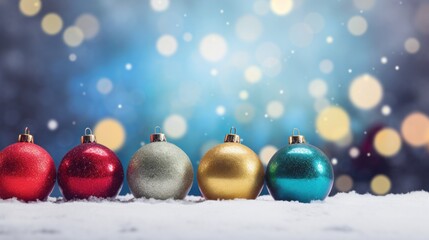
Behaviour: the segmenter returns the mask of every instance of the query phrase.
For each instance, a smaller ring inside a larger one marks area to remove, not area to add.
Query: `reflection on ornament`
[[[254,199],[258,196],[262,189],[264,181],[264,168],[256,153],[249,148],[241,144],[239,135],[237,135],[234,127],[232,127],[230,133],[225,136],[224,143],[218,145],[208,151],[201,160],[198,169],[197,177],[200,190],[204,197],[209,200],[242,198],[243,199]]]
[[[160,127],[155,127],[155,133],[150,136],[150,143],[143,146],[134,154],[129,163],[127,174],[127,178],[130,189],[133,195],[138,198],[142,197],[146,198],[165,199],[182,199],[188,194],[193,182],[193,171],[192,164],[186,153],[175,145],[167,142],[165,135],[160,132]]]
[[[279,150],[271,159],[266,170],[266,178],[268,190],[275,200],[297,201],[307,203],[316,200],[324,200],[330,192],[333,184],[334,173],[330,162],[326,155],[319,149],[305,142],[304,136],[295,133],[296,128],[289,140],[289,145]]]
[[[96,143],[95,135],[93,135],[91,129],[85,128],[85,135],[81,137],[81,144],[69,151],[64,157],[58,169],[58,183],[61,191],[65,199],[87,199],[91,197],[108,198],[117,196],[122,186],[124,174],[122,165],[120,161],[113,151],[103,145]]]
[[[47,151],[35,144],[32,136],[28,128],[26,128],[25,133],[19,135],[18,142],[7,147],[0,152],[0,198],[3,199],[16,198],[20,200],[27,201],[46,200],[54,186],[56,178],[56,171],[54,161]]]

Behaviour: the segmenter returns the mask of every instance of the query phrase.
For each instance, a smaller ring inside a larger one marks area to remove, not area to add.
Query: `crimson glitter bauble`
[[[58,183],[61,191],[65,199],[86,199],[90,197],[108,198],[117,196],[122,186],[124,176],[122,164],[114,152],[108,148],[95,142],[95,137],[88,127],[81,139],[82,144],[77,146],[68,152],[64,157],[59,167],[58,174]]]
[[[0,152],[0,198],[3,199],[15,198],[26,201],[46,200],[50,193],[51,193],[55,183],[56,173],[55,165],[53,160],[49,153],[41,147],[33,143],[33,138],[27,127],[24,134],[19,135],[19,142],[8,146]]]

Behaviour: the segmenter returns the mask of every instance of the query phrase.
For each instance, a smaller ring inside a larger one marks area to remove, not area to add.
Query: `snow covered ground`
[[[275,201],[269,196],[261,196],[257,200],[205,201],[199,197],[189,197],[183,201],[163,201],[134,199],[129,195],[111,201],[103,200],[68,202],[52,198],[47,202],[25,204],[14,200],[0,200],[0,239],[155,239],[259,239],[263,240],[272,239],[388,239],[429,239],[429,192],[414,192],[408,194],[379,197],[352,193],[335,195],[322,202],[314,202],[310,204]]]

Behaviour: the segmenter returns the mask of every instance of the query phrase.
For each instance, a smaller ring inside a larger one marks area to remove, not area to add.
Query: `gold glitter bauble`
[[[264,168],[256,153],[249,148],[241,144],[238,135],[234,134],[228,134],[225,138],[225,143],[220,144],[209,150],[200,161],[197,177],[200,190],[204,197],[209,200],[224,199],[234,199],[238,198],[245,199],[255,199],[261,191],[264,183]]]

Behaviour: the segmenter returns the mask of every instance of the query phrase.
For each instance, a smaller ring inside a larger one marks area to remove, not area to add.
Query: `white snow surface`
[[[386,239],[429,239],[429,193],[421,191],[406,194],[382,196],[362,195],[354,193],[340,193],[321,202],[313,202],[309,204],[294,202],[275,201],[269,196],[262,196],[254,200],[206,201],[200,197],[190,196],[183,200],[172,200],[162,201],[150,199],[134,199],[131,195],[121,196],[115,199],[106,200],[94,199],[87,201],[77,201],[65,202],[61,199],[51,198],[46,202],[23,203],[16,200],[0,200],[0,240],[17,239],[156,239],[245,239],[249,240],[258,239],[264,240],[271,239]]]

